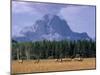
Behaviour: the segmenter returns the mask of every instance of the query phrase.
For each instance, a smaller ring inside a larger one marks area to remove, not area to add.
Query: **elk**
[[[18,59],[18,63],[21,63],[22,65],[23,61],[21,58],[19,61]]]
[[[33,54],[35,55],[31,55],[34,57],[35,61],[34,63],[39,63],[40,61],[40,55]]]
[[[33,63],[39,63],[40,61],[39,57],[35,58],[38,59]]]
[[[75,58],[74,59],[74,60],[79,61],[83,61],[83,57],[82,59],[81,54],[76,54]]]

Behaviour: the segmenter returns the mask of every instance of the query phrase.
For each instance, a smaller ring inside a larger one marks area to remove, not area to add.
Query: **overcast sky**
[[[95,6],[82,6],[78,5],[58,4],[53,4],[41,3],[27,2],[23,2],[13,1],[12,4],[12,34],[13,36],[17,35],[21,35],[19,33],[22,28],[23,30],[23,27],[29,26],[33,25],[36,20],[41,19],[43,15],[48,14],[53,14],[58,15],[63,19],[65,19],[68,23],[71,29],[76,32],[83,33],[81,32],[86,32],[90,37],[94,38],[95,36]]]

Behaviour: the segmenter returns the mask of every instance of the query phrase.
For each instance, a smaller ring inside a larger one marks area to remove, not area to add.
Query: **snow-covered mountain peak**
[[[69,25],[68,25],[66,20],[62,19],[58,16],[56,15],[51,15],[47,14],[43,16],[42,19],[37,20],[32,26],[26,27],[23,29],[22,28],[21,34],[22,34],[26,35],[22,38],[22,36],[20,40],[20,37],[18,37],[14,38],[20,41],[22,40],[25,41],[34,41],[35,39],[35,41],[47,39],[45,40],[62,40],[66,39],[75,40],[84,39],[88,39],[86,38],[90,39],[88,35],[86,34],[88,33],[80,33],[74,32],[70,29]]]

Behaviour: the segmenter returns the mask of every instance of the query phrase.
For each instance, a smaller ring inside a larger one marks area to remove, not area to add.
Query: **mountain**
[[[44,15],[42,19],[38,20],[34,23],[35,24],[29,27],[25,27],[20,33],[25,36],[18,37],[20,36],[14,37],[13,37],[15,40],[20,41],[37,41],[46,39],[47,40],[52,40],[50,41],[55,40],[65,40],[63,39],[76,40],[85,39],[87,40],[91,38],[86,34],[88,33],[81,33],[73,32],[70,28],[67,22],[68,21],[64,21],[66,20],[60,18],[59,16],[55,15],[50,15],[46,14],[48,15]]]

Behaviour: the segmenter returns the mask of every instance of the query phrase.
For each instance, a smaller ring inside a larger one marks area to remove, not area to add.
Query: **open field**
[[[88,69],[95,69],[96,67],[96,65],[95,58],[84,58],[83,61],[77,61],[73,60],[71,61],[67,61],[59,62],[55,61],[55,59],[42,60],[41,59],[39,63],[35,63],[34,64],[35,60],[24,60],[23,63],[18,63],[18,61],[12,61],[12,67],[11,65],[12,71],[12,73],[15,73],[13,74],[18,73],[29,73],[42,72],[46,72],[50,71],[48,72],[53,71],[63,71],[67,70],[65,71],[69,70],[73,70]]]

